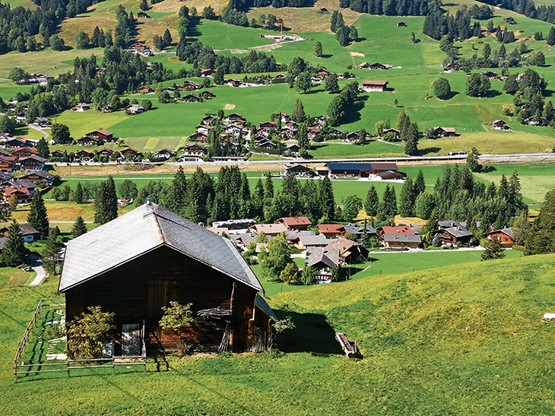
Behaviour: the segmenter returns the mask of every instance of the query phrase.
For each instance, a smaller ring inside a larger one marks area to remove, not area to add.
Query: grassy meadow
[[[5,317],[0,335],[0,402],[7,415],[96,414],[144,415],[211,414],[225,415],[270,414],[312,415],[316,413],[329,414],[490,414],[494,408],[498,414],[550,414],[555,404],[551,393],[555,388],[550,363],[553,323],[543,323],[540,318],[552,306],[555,255],[546,255],[469,264],[462,268],[446,267],[398,275],[385,275],[276,294],[270,303],[281,316],[291,315],[297,327],[281,336],[278,352],[259,354],[208,355],[183,358],[168,357],[166,366],[150,362],[146,373],[127,370],[114,376],[103,370],[90,370],[69,378],[57,374],[25,377],[15,385],[11,376],[11,362],[16,346],[38,300],[44,298],[60,301],[56,293],[57,279],[50,279],[38,288],[18,287],[0,289],[0,313]],[[335,332],[343,332],[358,345],[364,357],[360,360],[346,360],[333,337]]]
[[[555,134],[551,128],[522,126],[502,113],[502,107],[512,104],[512,97],[503,92],[501,81],[492,81],[492,95],[487,98],[470,98],[464,93],[467,75],[462,72],[443,74],[442,63],[445,57],[437,42],[422,34],[423,17],[402,17],[408,27],[397,27],[398,17],[362,15],[342,8],[347,23],[356,25],[361,40],[342,48],[328,29],[331,13],[320,12],[321,6],[333,10],[338,6],[330,0],[320,0],[313,7],[297,9],[253,9],[248,16],[256,18],[260,13],[271,13],[283,18],[291,31],[304,37],[304,41],[276,44],[260,36],[265,30],[233,26],[217,21],[202,21],[196,28],[195,38],[223,54],[243,56],[252,49],[267,51],[275,56],[278,62],[288,64],[295,56],[301,56],[316,66],[322,66],[339,73],[349,70],[355,73],[358,83],[370,78],[389,81],[389,92],[362,94],[362,103],[349,114],[347,122],[339,128],[350,131],[363,128],[374,133],[376,122],[382,120],[395,124],[398,114],[404,109],[422,129],[438,125],[456,128],[461,136],[432,141],[422,140],[419,146],[423,154],[432,155],[467,150],[475,146],[483,153],[547,152],[555,146]],[[285,85],[267,87],[235,89],[227,86],[211,87],[216,99],[200,103],[160,104],[154,95],[130,97],[153,100],[155,110],[136,116],[127,116],[122,112],[103,114],[94,111],[76,114],[67,111],[56,118],[56,122],[67,123],[75,138],[99,127],[110,129],[138,150],[157,150],[165,147],[174,148],[184,143],[205,113],[214,113],[223,108],[240,113],[253,123],[267,120],[274,111],[291,112],[297,99],[301,99],[308,114],[324,114],[333,96],[323,91],[323,86],[315,86],[308,94],[301,94]],[[5,78],[12,66],[20,66],[31,72],[48,72],[54,74],[71,70],[74,56],[102,55],[102,50],[41,51],[22,54],[12,53],[0,56],[0,76]],[[530,19],[506,10],[496,10],[495,24],[501,24],[504,17],[513,16],[518,23],[509,29],[517,31],[518,42],[505,46],[509,52],[524,40],[531,51],[543,50],[549,65],[535,69],[549,80],[555,78],[555,52],[542,41],[534,41],[532,36],[537,30],[547,34],[551,25],[542,21]],[[76,31],[98,25],[106,29],[115,24],[114,15],[119,3],[137,14],[138,2],[107,0],[94,5],[85,13],[63,23],[61,34],[70,45]],[[182,4],[176,0],[167,0],[152,6],[150,20],[140,19],[138,39],[150,43],[153,36],[170,27],[175,40],[176,12]],[[311,154],[315,157],[351,157],[401,154],[405,150],[400,146],[381,143],[372,143],[362,148],[327,144],[314,144]],[[486,42],[492,42],[492,50],[499,49],[492,36],[479,39],[473,38],[457,45],[464,56],[480,54]],[[432,82],[440,76],[448,79],[455,94],[451,99],[443,101],[430,96]],[[190,64],[178,62],[171,48],[169,53],[157,55],[148,59],[163,63],[171,69],[190,68]],[[364,61],[386,63],[398,67],[385,71],[358,70],[357,65]],[[491,122],[498,118],[504,118],[513,130],[510,134],[490,130]],[[0,96],[7,98],[23,88],[6,81],[0,84]],[[322,42],[324,57],[316,58],[313,52],[315,42]],[[472,5],[474,1],[466,0],[449,6],[452,10],[463,4]],[[187,4],[201,10],[202,2],[195,0]],[[421,42],[411,43],[412,32]],[[213,6],[219,11],[224,3],[216,2]],[[183,81],[176,80],[164,83],[169,85]],[[522,72],[520,67],[509,72]]]

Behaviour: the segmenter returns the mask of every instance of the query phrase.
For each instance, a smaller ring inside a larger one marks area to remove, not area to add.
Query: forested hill
[[[402,16],[425,16],[434,7],[438,7],[442,4],[436,0],[340,0],[340,7],[344,8],[348,8],[354,11],[362,13],[367,13],[375,15]]]
[[[555,5],[546,5],[536,6],[532,0],[476,0],[493,6],[500,6],[506,9],[511,10],[531,18],[553,23],[555,20]]]
[[[53,36],[57,37],[56,33],[61,22],[66,18],[74,17],[78,14],[84,12],[88,7],[97,2],[96,0],[34,0],[38,7],[33,10],[19,6],[12,8],[10,5],[0,4],[0,54],[6,53],[12,51],[17,51],[21,52],[32,51],[39,49],[38,40],[34,37],[39,34],[42,38],[42,46],[49,47]]]

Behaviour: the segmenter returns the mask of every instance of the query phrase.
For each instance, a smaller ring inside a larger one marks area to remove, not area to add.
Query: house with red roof
[[[308,217],[304,216],[297,217],[284,217],[280,218],[277,222],[284,225],[288,230],[305,230],[312,224]]]

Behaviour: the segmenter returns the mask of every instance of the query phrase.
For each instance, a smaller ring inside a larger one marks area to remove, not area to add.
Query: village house
[[[82,161],[87,161],[91,160],[95,156],[94,152],[87,150],[83,149],[75,153],[76,158],[77,158]]]
[[[328,238],[336,238],[340,236],[343,236],[346,232],[344,225],[340,224],[318,224],[317,226],[318,232]]]
[[[265,137],[255,137],[253,144],[256,148],[269,150],[276,149],[278,145],[276,143],[269,139]]]
[[[59,149],[58,149],[51,152],[51,158],[55,158],[59,159],[63,157],[65,152]]]
[[[252,230],[255,235],[259,235],[262,233],[270,237],[274,237],[282,233],[286,233],[288,229],[284,224],[279,223],[277,224],[257,224],[253,225],[250,229]]]
[[[511,130],[509,126],[507,125],[505,121],[499,119],[494,121],[493,120],[492,127],[493,129],[503,131],[509,131]]]
[[[51,127],[52,123],[45,117],[38,117],[34,120],[33,124],[43,128]]]
[[[360,241],[365,235],[368,237],[377,237],[377,233],[376,229],[369,224],[358,225],[356,224],[347,224],[343,227],[345,228],[345,233],[350,235],[354,237],[356,241]]]
[[[189,103],[196,103],[201,102],[201,98],[199,96],[192,94],[186,94],[181,100],[182,102]]]
[[[8,186],[4,188],[3,193],[5,200],[9,200],[11,198],[15,196],[16,199],[19,204],[25,203],[29,203],[31,199],[31,193],[28,188],[22,187],[12,186]]]
[[[215,71],[212,69],[209,68],[205,69],[201,69],[200,72],[200,77],[205,78],[212,77]]]
[[[36,171],[44,169],[46,161],[46,159],[36,155],[30,155],[32,156],[23,157],[19,159],[17,163],[22,170]]]
[[[449,245],[454,246],[458,244],[468,244],[474,235],[466,227],[466,223],[447,220],[447,221],[438,221],[438,230],[433,231],[433,242],[443,245]]]
[[[90,110],[90,105],[85,103],[77,103],[76,105],[72,107],[72,110],[76,112],[82,112]]]
[[[123,149],[118,153],[122,154],[120,155],[126,159],[131,158],[140,154],[138,151],[132,148],[128,147],[128,148]]]
[[[75,139],[75,144],[81,146],[99,146],[104,145],[105,141],[95,136],[86,135],[82,137],[76,140]]]
[[[337,238],[332,240],[325,248],[327,251],[334,250],[338,251],[340,260],[340,264],[352,264],[362,262],[367,260],[369,251],[364,247],[358,243],[349,239],[340,236]]]
[[[198,132],[189,136],[189,141],[195,142],[199,142],[206,143],[208,139],[208,135],[202,132]]]
[[[420,236],[415,234],[415,233],[409,226],[385,226],[380,229],[379,236],[385,248],[393,248],[397,249],[402,248],[409,248],[414,249],[418,248],[421,242]]]
[[[152,94],[155,92],[154,89],[149,86],[145,85],[141,86],[136,90],[137,93],[142,94]]]
[[[287,164],[285,165],[284,176],[286,176],[290,174],[294,175],[298,177],[313,177],[315,174],[313,170],[309,167],[305,165],[296,163],[292,163],[294,164]]]
[[[187,80],[178,88],[182,91],[191,91],[200,89],[202,87],[197,83],[193,81]]]
[[[340,262],[338,250],[327,250],[323,247],[314,247],[307,251],[307,254],[305,264],[306,267],[312,267],[316,272],[315,280],[317,284],[326,284],[332,282],[334,269],[338,267]]]
[[[185,146],[179,150],[179,155],[182,156],[205,156],[208,152],[206,147],[196,143],[192,143]]]
[[[361,90],[364,92],[383,92],[386,90],[388,82],[387,81],[365,80],[362,84]]]
[[[22,236],[25,243],[33,243],[41,238],[41,233],[29,224],[25,223],[21,223],[23,224],[19,224],[20,228],[20,235]],[[4,236],[0,238],[0,250],[3,249],[6,238],[9,237],[9,227],[5,226],[0,229],[0,235]]]
[[[486,238],[490,241],[498,241],[502,245],[507,245],[509,246],[514,244],[514,240],[512,227],[504,227],[504,228],[492,231],[487,233]]]
[[[153,153],[150,159],[157,162],[162,161],[166,161],[175,156],[175,152],[172,151],[168,149],[162,149]]]
[[[47,172],[40,170],[36,171],[30,172],[19,177],[20,180],[27,180],[32,182],[36,185],[42,186],[44,185],[48,186],[53,184],[56,178],[55,176]]]
[[[306,230],[312,224],[308,217],[304,216],[297,217],[284,217],[280,218],[277,222],[284,225],[287,230]]]
[[[457,136],[456,129],[451,127],[445,127],[437,126],[433,128],[431,136],[433,138],[453,137]]]
[[[369,178],[378,180],[385,179],[401,179],[402,175],[398,170],[398,166],[394,163],[366,163],[330,162],[325,165],[325,167],[317,168],[318,173],[325,176],[342,177],[356,177]]]
[[[208,100],[212,99],[216,97],[216,95],[209,91],[203,91],[200,95],[204,100]]]
[[[100,130],[96,130],[89,133],[87,133],[87,136],[95,137],[106,142],[114,141],[114,137],[113,133],[105,129],[98,129]]]
[[[143,107],[141,105],[137,104],[132,104],[127,107],[126,108],[126,113],[130,115],[135,115],[143,113],[145,111]]]
[[[383,129],[381,136],[382,138],[388,135],[392,135],[395,140],[400,140],[400,132],[398,129],[392,128],[385,128],[387,129]]]
[[[310,249],[316,247],[324,247],[328,245],[329,241],[325,236],[321,234],[317,235],[309,235],[302,233],[295,238],[294,242],[294,246],[298,249],[303,250]]]
[[[97,151],[97,155],[100,157],[108,157],[108,158],[113,154],[113,150],[107,148],[103,148]]]
[[[179,336],[185,338],[190,345],[190,351],[209,352],[224,352],[265,351],[272,337],[272,324],[277,318],[258,293],[263,290],[257,278],[231,242],[155,204],[148,203],[67,243],[59,288],[66,300],[66,317],[68,324],[91,306],[99,305],[104,311],[114,312],[115,333],[113,343],[114,356],[136,356],[161,350],[175,350],[180,343],[174,331],[160,329],[159,322],[164,308],[172,301],[191,305],[194,320],[190,327],[182,331]]]

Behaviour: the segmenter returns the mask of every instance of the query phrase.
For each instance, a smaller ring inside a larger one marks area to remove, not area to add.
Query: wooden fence
[[[68,359],[63,362],[53,363],[31,363],[25,364],[22,360],[26,351],[30,336],[35,328],[43,308],[46,306],[56,306],[48,304],[45,300],[40,300],[19,344],[15,356],[13,366],[14,382],[18,382],[18,376],[26,376],[47,373],[56,373],[65,372],[69,378],[72,370],[81,369],[111,369],[113,374],[115,374],[115,368],[120,366],[124,367],[142,365],[146,373],[147,358],[146,353],[146,346],[144,337],[145,325],[143,320],[142,337],[142,351],[141,355],[120,357],[112,357],[93,359]]]

